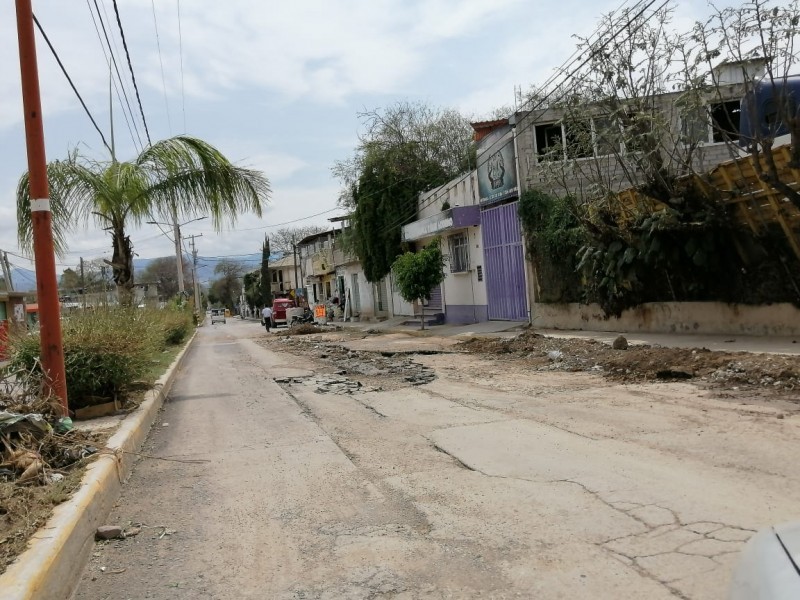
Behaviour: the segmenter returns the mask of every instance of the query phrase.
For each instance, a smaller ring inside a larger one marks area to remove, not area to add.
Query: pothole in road
[[[340,346],[295,340],[290,338],[279,338],[279,340],[269,340],[269,345],[273,347],[277,344],[283,350],[307,359],[311,363],[324,363],[332,369],[333,373],[318,373],[309,376],[281,377],[273,378],[276,382],[283,385],[300,384],[314,387],[314,391],[321,394],[349,394],[397,389],[402,387],[423,385],[436,380],[436,373],[432,368],[414,361],[414,356],[418,353],[399,353],[387,351],[370,352],[366,351],[349,350]]]

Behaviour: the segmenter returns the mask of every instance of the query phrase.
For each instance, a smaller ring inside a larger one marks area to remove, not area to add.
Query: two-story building
[[[445,323],[461,324],[474,323],[488,320],[487,296],[484,275],[484,260],[478,201],[478,179],[476,171],[472,171],[456,178],[444,185],[420,194],[418,201],[418,219],[402,227],[402,239],[415,248],[422,248],[438,237],[445,257],[445,278],[442,284],[434,289],[426,306],[405,302],[393,286],[392,300],[393,315],[417,316],[424,310],[426,314],[441,314]]]

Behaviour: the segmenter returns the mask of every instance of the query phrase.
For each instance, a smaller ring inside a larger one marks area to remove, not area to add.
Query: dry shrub
[[[76,313],[66,316],[62,322],[67,385],[67,390],[71,408],[81,408],[124,396],[125,392],[146,373],[154,356],[174,340],[184,338],[190,327],[190,315],[176,315],[168,310],[161,311],[137,309],[109,308]],[[36,373],[39,369],[40,343],[37,335],[16,336],[11,342],[11,368]]]

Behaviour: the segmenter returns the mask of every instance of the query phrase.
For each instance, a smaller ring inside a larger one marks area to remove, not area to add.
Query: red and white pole
[[[38,298],[42,365],[45,375],[46,389],[59,399],[63,416],[68,416],[68,405],[56,270],[48,182],[47,178],[45,150],[33,16],[31,0],[16,0],[16,11],[28,165],[33,233],[33,242]]]

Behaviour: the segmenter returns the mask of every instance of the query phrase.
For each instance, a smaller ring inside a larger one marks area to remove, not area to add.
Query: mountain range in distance
[[[198,256],[198,280],[204,285],[216,278],[214,271],[217,265],[224,260],[229,260],[243,264],[246,273],[259,269],[261,264],[261,252],[246,255],[226,256]],[[36,274],[34,270],[20,267],[11,266],[11,276],[15,290],[24,292],[36,290]],[[158,258],[134,258],[134,281],[137,273],[144,271],[150,263]],[[79,269],[79,263],[72,267],[57,266],[57,277],[61,275],[67,268]],[[191,256],[184,255],[184,260],[187,264],[191,264]],[[281,256],[272,256],[270,261],[277,260]],[[166,258],[174,258],[172,255]]]

